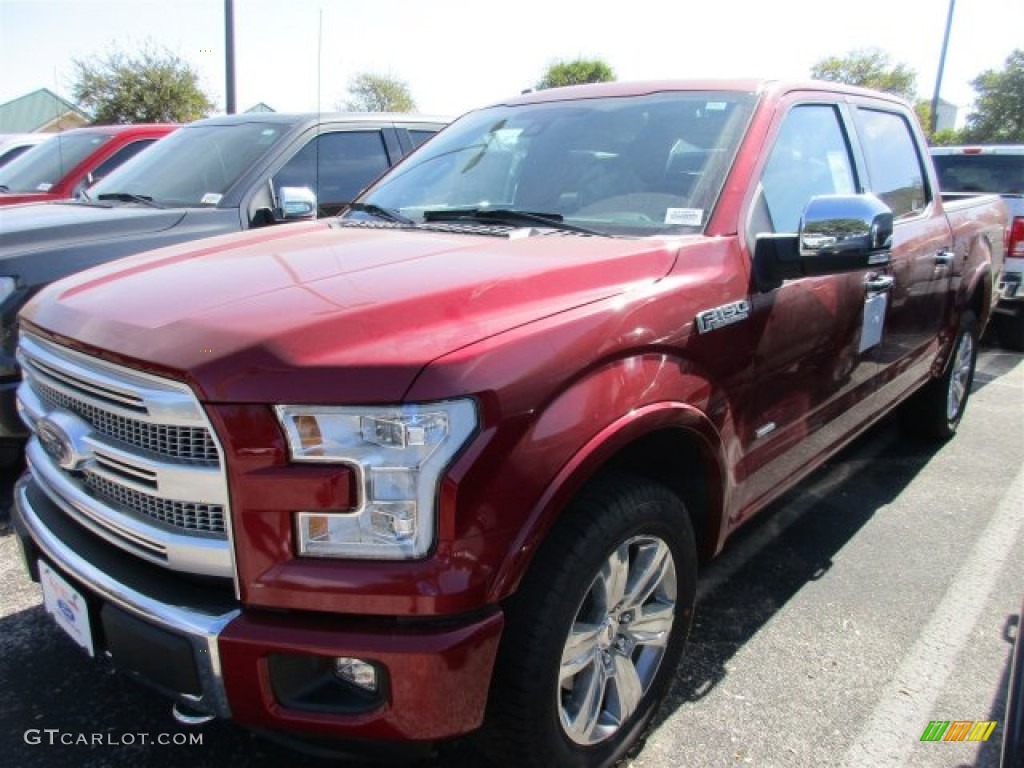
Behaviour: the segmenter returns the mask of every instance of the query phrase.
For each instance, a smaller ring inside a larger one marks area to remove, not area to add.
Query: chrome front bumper
[[[227,600],[209,599],[191,606],[187,595],[181,595],[182,599],[168,599],[176,585],[168,585],[167,572],[153,574],[154,567],[130,562],[130,557],[120,554],[69,521],[26,472],[15,486],[13,521],[16,530],[25,547],[30,569],[34,569],[32,562],[40,554],[99,601],[107,602],[142,621],[187,640],[191,646],[201,687],[201,694],[178,693],[178,701],[192,710],[227,718],[231,715],[224,687],[219,654],[218,637],[227,625],[241,613]],[[105,563],[105,568],[97,567],[98,562]]]

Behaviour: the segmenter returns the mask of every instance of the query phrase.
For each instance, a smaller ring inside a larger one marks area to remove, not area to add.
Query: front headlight
[[[346,512],[295,512],[299,556],[389,559],[407,559],[425,556],[434,542],[438,483],[445,468],[478,427],[474,402],[465,399],[433,403],[383,407],[309,406],[275,406],[275,410],[287,436],[292,461],[346,463],[356,470],[359,506]]]

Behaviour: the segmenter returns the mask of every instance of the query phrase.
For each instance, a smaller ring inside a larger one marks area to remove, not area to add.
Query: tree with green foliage
[[[416,106],[406,83],[391,76],[364,72],[355,75],[350,81],[348,88],[349,99],[339,103],[338,108],[346,111],[361,112],[410,112],[415,110]]]
[[[888,54],[878,49],[853,50],[843,57],[834,56],[823,59],[814,64],[811,69],[811,76],[816,79],[837,82],[879,90],[897,95],[908,101],[913,101],[916,93],[916,73],[903,64],[891,64]]]
[[[611,67],[601,59],[590,59],[578,58],[571,61],[558,61],[550,65],[542,78],[535,87],[539,90],[578,84],[606,82],[614,81],[616,77]]]
[[[212,100],[199,86],[199,74],[184,60],[166,49],[158,49],[148,43],[139,54],[131,55],[119,50],[112,50],[99,60],[72,60],[76,72],[71,94],[76,102],[91,113],[95,124],[122,124],[164,122],[189,122],[206,116],[215,108]]]
[[[1003,70],[986,70],[971,82],[977,96],[973,111],[968,115],[964,132],[966,141],[973,143],[1015,143],[1024,142],[1024,49],[1016,49],[1007,58]]]

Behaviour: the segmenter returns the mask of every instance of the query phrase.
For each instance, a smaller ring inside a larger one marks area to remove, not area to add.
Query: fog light
[[[360,659],[349,657],[339,657],[334,660],[334,673],[339,679],[352,684],[370,693],[376,692],[378,685],[376,668],[372,664]]]

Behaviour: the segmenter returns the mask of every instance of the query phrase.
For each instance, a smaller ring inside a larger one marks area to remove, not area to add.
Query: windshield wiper
[[[606,237],[605,233],[564,222],[564,218],[561,214],[550,212],[541,212],[496,208],[467,208],[463,209],[446,209],[428,210],[423,212],[424,221],[435,222],[469,220],[485,222],[500,222],[515,223],[528,222],[561,230]]]
[[[364,212],[376,217],[380,218],[393,222],[411,225],[416,224],[413,220],[405,216],[396,210],[376,205],[371,203],[352,202],[346,205],[347,210]]]
[[[116,192],[114,193],[104,193],[97,196],[97,200],[114,200],[122,202],[133,202],[155,208],[162,209],[166,207],[153,201],[152,197],[123,192]]]

